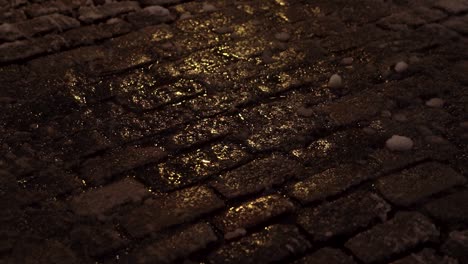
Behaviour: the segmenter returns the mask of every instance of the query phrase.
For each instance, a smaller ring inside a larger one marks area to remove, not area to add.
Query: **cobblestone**
[[[298,264],[317,264],[326,262],[332,264],[353,264],[357,263],[349,256],[342,251],[338,249],[332,248],[323,248],[293,263]]]
[[[464,230],[460,231],[454,231],[449,234],[449,236],[447,240],[442,246],[441,250],[446,254],[455,258],[458,258],[460,261],[460,263],[466,263],[468,260],[468,232],[467,230]]]
[[[104,156],[91,159],[86,161],[83,167],[82,174],[86,180],[94,184],[101,184],[113,176],[137,167],[150,163],[156,163],[166,157],[166,153],[159,148],[155,147],[140,148],[136,147],[126,147],[128,148],[116,149]]]
[[[129,244],[129,240],[124,238],[121,234],[119,234],[113,226],[99,225],[93,226],[80,226],[73,229],[70,233],[71,240],[73,241],[72,248],[76,249],[82,254],[88,257],[90,256],[92,257],[101,256],[123,247]]]
[[[294,207],[293,203],[287,199],[277,195],[269,195],[242,204],[238,206],[232,207],[220,215],[215,218],[214,223],[225,235],[225,237],[229,237],[239,229],[247,229],[253,227],[274,217],[292,211]]]
[[[347,235],[366,227],[373,222],[378,219],[385,221],[391,208],[383,199],[372,193],[357,192],[352,194],[331,202],[327,202],[319,206],[305,209],[298,215],[298,223],[312,236],[314,241],[326,241],[338,235]]]
[[[343,166],[326,170],[326,171],[311,176],[304,180],[294,184],[288,188],[288,194],[303,203],[308,203],[323,200],[328,197],[338,194],[359,183],[372,177],[372,174],[364,169],[354,165],[343,165]]]
[[[378,180],[376,186],[384,196],[392,202],[398,205],[408,206],[414,203],[418,202],[427,197],[454,186],[462,184],[466,181],[466,179],[450,168],[436,163],[425,163],[415,167],[405,170],[400,173],[391,175]]]
[[[199,224],[195,224],[181,230],[177,230],[174,234],[168,235],[151,244],[144,249],[135,254],[134,259],[135,263],[172,263],[176,260],[187,256],[206,247],[211,243],[217,241],[217,237],[212,229],[208,224],[202,223]]]
[[[0,233],[0,263],[361,263],[466,262],[466,180],[468,173],[466,116],[468,102],[467,4],[465,0],[363,1],[328,0],[306,1],[278,0],[253,1],[167,0],[110,1],[104,0],[0,0]],[[388,150],[385,142],[395,134],[411,138],[412,148],[406,152]]]
[[[209,189],[205,187],[193,187],[174,192],[153,200],[149,200],[142,206],[133,210],[127,215],[122,218],[122,224],[127,231],[134,237],[141,237],[151,233],[160,231],[165,228],[192,220],[202,215],[223,207],[224,203]]]
[[[206,179],[215,174],[240,164],[248,159],[249,155],[243,146],[227,142],[215,143],[206,147],[200,148],[184,154],[171,158],[165,162],[152,167],[145,173],[144,180],[150,182],[164,190],[169,190],[182,187],[192,183],[199,182]]]
[[[449,223],[467,225],[468,221],[467,214],[468,216],[468,206],[466,200],[468,197],[468,190],[457,192],[430,202],[424,206],[432,216],[441,221]]]
[[[426,217],[418,213],[410,213],[404,212],[398,214],[392,219],[382,224],[375,226],[367,231],[359,234],[352,238],[346,243],[346,247],[350,249],[359,259],[366,263],[370,263],[383,260],[390,257],[394,254],[401,253],[410,249],[421,243],[429,241],[434,241],[438,239],[439,233],[434,224]]]
[[[94,22],[93,21],[115,16],[120,14],[138,10],[139,6],[138,2],[134,1],[124,1],[120,2],[109,3],[101,6],[96,7],[92,6],[88,7],[81,7],[79,11],[79,19],[86,23]]]
[[[251,162],[238,168],[221,175],[213,181],[212,186],[225,196],[231,199],[237,197],[251,194],[272,188],[276,185],[280,185],[285,181],[292,178],[301,178],[305,176],[305,169],[298,163],[279,154],[273,154],[272,156],[257,160]]]
[[[210,263],[268,263],[280,261],[289,256],[297,255],[304,252],[310,245],[304,237],[298,233],[298,231],[296,227],[285,225],[275,225],[264,228],[266,229],[247,237],[245,237],[238,241],[227,244],[216,251],[208,258]]]
[[[84,215],[99,216],[121,205],[129,202],[138,203],[144,198],[150,195],[149,191],[141,184],[130,178],[126,178],[120,181],[104,187],[88,191],[74,198],[71,202],[73,210],[80,215]]]
[[[459,262],[455,259],[448,257],[444,256],[442,257],[435,254],[434,250],[429,249],[425,249],[420,252],[409,256],[408,256],[397,261],[392,262],[392,264],[408,264],[422,261],[423,263],[434,264],[438,263],[443,264],[455,264]]]

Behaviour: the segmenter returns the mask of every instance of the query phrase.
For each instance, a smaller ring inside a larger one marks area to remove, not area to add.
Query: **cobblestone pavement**
[[[468,1],[464,0],[261,0],[228,0],[208,1],[156,0],[121,1],[95,0],[0,0],[0,263],[370,263],[468,263]]]

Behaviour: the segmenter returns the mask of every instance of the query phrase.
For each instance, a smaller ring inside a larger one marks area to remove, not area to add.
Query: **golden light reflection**
[[[277,15],[282,19],[287,22],[290,22],[290,20],[287,15],[283,12],[278,12]]]
[[[288,3],[284,0],[275,0],[275,2],[281,6],[286,6],[287,4]]]
[[[238,5],[237,8],[242,10],[248,14],[251,15],[255,14],[254,13],[254,8],[251,6],[247,4],[243,4],[245,5]]]
[[[179,173],[169,169],[163,164],[158,165],[159,175],[164,176],[164,180],[169,184],[173,186],[177,186],[181,184],[183,179],[183,178],[182,174]]]
[[[80,104],[85,104],[87,103],[86,98],[83,92],[83,91],[78,90],[79,88],[83,89],[83,87],[78,85],[79,79],[74,72],[75,71],[67,71],[64,77],[64,80],[69,89],[70,93],[74,100]],[[91,91],[94,92],[94,87],[90,87]]]
[[[171,31],[167,28],[160,27],[154,32],[152,32],[151,36],[151,40],[157,42],[170,39],[174,37],[174,35],[172,31]]]
[[[315,143],[317,146],[317,150],[318,150],[325,154],[329,152],[329,151],[333,149],[333,143],[326,139],[320,139],[315,142]]]

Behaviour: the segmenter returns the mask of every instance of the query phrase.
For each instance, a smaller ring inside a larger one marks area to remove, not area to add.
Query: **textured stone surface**
[[[145,248],[135,253],[134,260],[137,263],[172,263],[177,259],[182,258],[205,248],[208,244],[217,241],[217,236],[209,225],[204,223],[200,223],[178,230],[172,234],[167,235],[152,243]]]
[[[342,251],[338,249],[332,248],[323,248],[294,262],[296,264],[318,264],[322,263],[339,264],[352,264],[356,263],[351,256],[347,255]]]
[[[464,177],[460,175],[452,169],[441,164],[430,162],[432,163],[424,163],[403,171],[399,173],[384,177],[378,180],[376,185],[385,197],[395,204],[407,206],[419,201],[431,195],[432,195],[456,185],[460,185],[466,181]]]
[[[100,184],[115,175],[146,164],[149,163],[156,163],[166,156],[165,152],[159,148],[155,147],[140,148],[136,147],[126,147],[128,148],[116,149],[107,154],[102,157],[94,158],[86,161],[83,167],[82,176],[88,181],[94,184]]]
[[[208,257],[209,263],[268,263],[280,261],[289,256],[294,256],[302,253],[311,246],[303,236],[299,234],[296,227],[285,225],[274,225],[266,228],[262,231],[243,238],[239,240],[223,246]]]
[[[141,201],[146,197],[150,195],[150,192],[140,183],[130,178],[126,178],[122,180],[106,186],[87,191],[78,196],[75,197],[71,202],[72,207],[75,212],[80,215],[91,216],[98,216],[110,211],[110,210],[126,203],[137,203]]]
[[[467,125],[468,97],[467,4],[464,0],[360,1],[330,0],[308,1],[280,0],[257,1],[163,0],[113,1],[102,0],[0,0],[0,216],[0,263],[210,263],[291,263],[295,261],[318,263],[385,263],[396,261],[444,262],[444,255],[466,262],[466,231]],[[385,144],[394,134],[409,137],[413,143],[410,151],[390,151]],[[435,228],[418,212],[433,219]]]
[[[418,213],[412,213],[404,212],[398,214],[392,219],[382,224],[377,225],[370,229],[353,237],[345,244],[358,258],[367,263],[384,260],[394,254],[400,253],[410,249],[421,243],[429,241],[434,241],[439,237],[439,232],[433,223],[426,217]]]
[[[297,162],[279,154],[275,154],[271,156],[263,159],[255,160],[247,164],[223,174],[216,178],[212,184],[212,186],[225,196],[229,198],[233,198],[258,192],[269,189],[273,187],[281,184],[285,181],[292,178],[300,178],[306,175],[305,169]]]
[[[217,227],[224,232],[224,234],[230,236],[227,234],[234,232],[239,229],[245,229],[253,227],[276,216],[292,211],[294,207],[293,203],[287,199],[278,195],[269,195],[244,203],[239,206],[230,208],[225,212],[215,218],[214,222]]]
[[[392,262],[392,264],[407,264],[421,262],[429,264],[456,264],[458,263],[457,259],[445,256],[440,256],[436,255],[435,251],[430,249],[425,249],[418,253],[412,254],[411,255],[396,261]]]
[[[358,192],[341,198],[332,202],[326,202],[316,207],[308,208],[304,209],[298,216],[298,223],[312,236],[314,241],[326,241],[338,235],[343,235],[350,234],[368,226],[371,223],[378,219],[382,221],[386,219],[388,211],[390,211],[390,207],[383,199],[372,193]]]
[[[468,260],[468,232],[467,230],[464,230],[460,231],[454,231],[449,234],[449,236],[445,242],[442,246],[442,252],[452,257],[459,259],[460,263],[466,263]]]
[[[430,202],[424,206],[425,208],[432,216],[441,221],[448,223],[465,225],[468,224],[468,205],[467,201],[468,197],[468,190],[464,190],[459,192],[454,193]]]
[[[135,1],[123,1],[121,2],[109,3],[105,5],[94,7],[96,6],[84,7],[79,8],[79,19],[84,22],[89,23],[98,20],[118,15],[122,13],[127,13],[131,11],[135,11],[139,9],[139,4]]]
[[[223,207],[224,203],[209,189],[205,187],[193,187],[171,193],[160,198],[148,201],[143,205],[133,210],[123,217],[122,222],[123,227],[134,237],[141,237],[152,232],[157,232],[165,228],[192,220],[202,215]]]
[[[293,184],[288,190],[289,195],[299,200],[303,203],[307,203],[319,200],[322,200],[330,196],[336,195],[357,184],[372,177],[371,173],[355,165],[345,165],[340,167],[329,169],[319,174],[313,175],[302,181]]]

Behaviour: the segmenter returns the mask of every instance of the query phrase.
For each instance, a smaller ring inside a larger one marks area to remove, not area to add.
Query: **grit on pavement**
[[[144,0],[132,1],[94,0],[0,0],[0,263],[107,263],[341,263],[424,263],[445,264],[468,264],[468,0]]]

